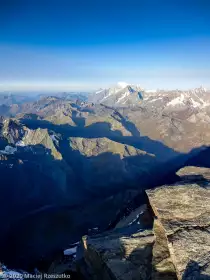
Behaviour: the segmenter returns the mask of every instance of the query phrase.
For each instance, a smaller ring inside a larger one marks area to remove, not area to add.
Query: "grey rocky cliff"
[[[186,167],[176,172],[180,177],[180,181],[172,185],[167,185],[146,191],[149,201],[147,208],[141,207],[137,209],[127,217],[116,226],[113,230],[94,236],[85,236],[82,241],[85,259],[92,272],[92,279],[134,280],[159,279],[169,280],[176,279],[180,280],[189,279],[210,279],[210,206],[209,169],[205,168],[191,167]],[[151,223],[144,222],[150,220]]]
[[[191,168],[187,167],[177,173],[184,177],[188,176],[188,181],[182,181],[172,186],[166,186],[153,190],[146,191],[149,198],[149,200],[154,212],[159,219],[165,231],[171,256],[177,272],[178,279],[202,279],[203,275],[209,275],[210,271],[210,189],[208,182],[203,175],[203,180],[195,182],[189,180],[189,175],[195,176],[196,172],[196,167]],[[207,174],[207,169],[197,168],[197,174]],[[196,265],[197,269],[193,269]]]

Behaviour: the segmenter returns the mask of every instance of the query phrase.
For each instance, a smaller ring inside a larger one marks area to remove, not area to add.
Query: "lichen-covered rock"
[[[152,275],[152,279],[157,280],[173,280],[177,279],[175,268],[170,255],[167,239],[163,228],[159,220],[155,218],[154,223],[153,230],[155,237],[155,243],[153,247],[153,255],[152,264],[153,268]]]
[[[119,222],[114,229],[99,235],[84,238],[83,243],[84,253],[86,262],[92,268],[93,274],[93,279],[108,280],[178,280],[198,280],[210,278],[210,190],[208,178],[209,170],[205,168],[187,167],[177,173],[180,177],[180,181],[172,185],[167,185],[146,191],[149,199],[149,206],[153,211],[154,218],[153,229],[149,230],[145,225],[142,218],[142,213],[149,212],[147,207],[143,205]]]
[[[146,217],[151,220],[150,214],[145,205],[138,208],[126,218],[123,219],[122,222],[118,223],[115,229],[96,236],[88,237],[84,237],[82,241],[84,252],[86,262],[91,269],[94,280],[102,279],[107,280],[172,280],[177,280],[174,266],[171,260],[166,237],[158,221],[154,221],[154,229],[147,229],[143,230],[142,228],[149,225],[145,218]]]
[[[188,181],[188,180],[192,182],[197,182],[199,181],[205,185],[206,181],[210,180],[210,170],[209,168],[199,167],[192,166],[188,166],[179,170],[176,174],[183,180]]]
[[[170,254],[173,262],[176,268],[178,279],[202,279],[203,274],[209,273],[210,263],[210,189],[208,184],[192,183],[188,181],[182,181],[174,185],[157,188],[153,190],[148,190],[147,193],[152,209],[159,220],[167,238]],[[193,268],[196,264],[198,268],[197,270]],[[185,177],[187,173],[185,169]],[[194,174],[196,171],[194,168]],[[198,174],[200,169],[198,169]]]
[[[93,279],[108,280],[112,280],[116,279],[123,280],[149,280],[151,276],[152,266],[152,253],[153,247],[155,240],[153,233],[151,230],[140,232],[127,236],[118,232],[109,233],[106,235],[99,236],[91,238],[83,238],[83,245],[85,249],[85,256],[86,260],[93,269],[94,271],[94,275]]]

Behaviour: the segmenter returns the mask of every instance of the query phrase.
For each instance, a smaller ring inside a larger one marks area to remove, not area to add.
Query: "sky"
[[[177,88],[184,89],[197,87],[202,85],[210,89],[210,0],[89,0],[0,0],[0,91],[32,92],[41,91],[90,91],[113,85],[120,81],[124,81],[131,84],[140,84],[143,88],[152,89],[160,88],[168,89]]]

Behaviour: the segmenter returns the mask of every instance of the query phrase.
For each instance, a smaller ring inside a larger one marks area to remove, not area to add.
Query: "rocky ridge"
[[[85,236],[82,241],[82,247],[84,251],[85,262],[92,274],[91,279],[131,280],[162,279],[195,280],[209,279],[210,275],[210,235],[209,231],[210,221],[210,194],[209,169],[193,167],[187,167],[179,170],[180,181],[172,185],[167,185],[146,191],[148,198],[148,208],[139,207],[136,211],[138,217],[132,223],[128,217],[125,224],[121,222],[121,226],[117,226],[111,231],[91,237]],[[194,180],[196,174],[204,176],[195,182]],[[144,215],[147,215],[146,225]],[[148,223],[149,219],[151,222],[150,226]]]

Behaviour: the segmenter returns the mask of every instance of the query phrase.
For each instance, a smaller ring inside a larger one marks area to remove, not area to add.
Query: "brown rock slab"
[[[187,166],[181,169],[176,173],[182,180],[194,182],[200,182],[205,184],[206,183],[209,181],[210,181],[210,170],[209,168],[199,167],[191,166]]]
[[[171,258],[168,246],[168,244],[164,229],[158,219],[155,219],[154,222],[153,230],[155,235],[155,243],[153,249],[153,254],[152,267],[153,265],[152,279],[159,280],[173,280],[177,279],[176,272],[174,265]]]

